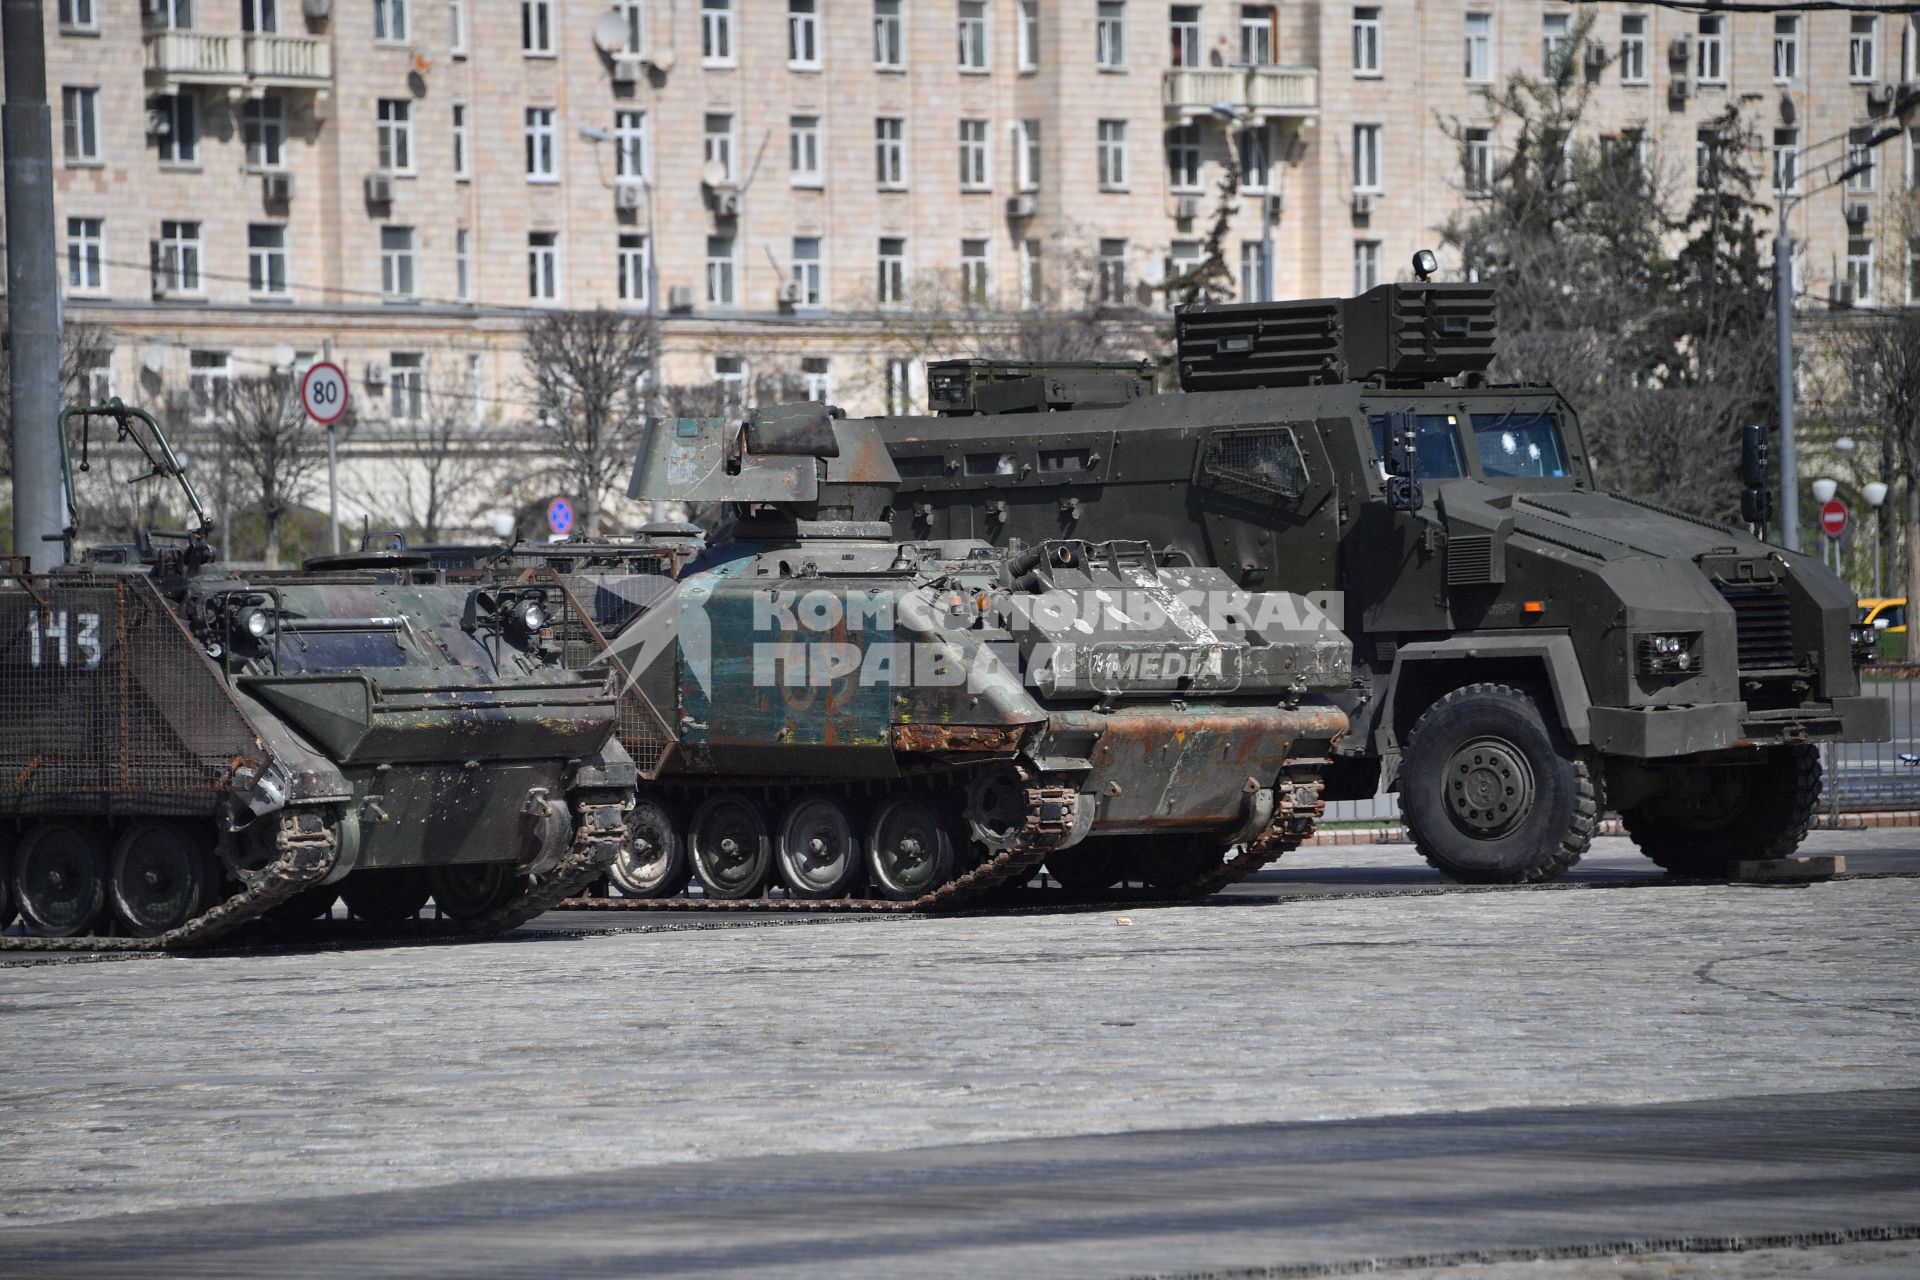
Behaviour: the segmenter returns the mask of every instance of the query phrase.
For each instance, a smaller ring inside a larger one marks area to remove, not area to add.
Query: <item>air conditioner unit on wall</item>
[[[1177,199],[1175,215],[1178,220],[1190,220],[1199,217],[1201,201],[1197,196],[1182,196]]]
[[[641,81],[645,74],[646,61],[642,56],[631,54],[620,54],[613,58],[612,79],[615,84],[635,84]]]
[[[391,174],[384,172],[374,172],[366,175],[364,180],[365,198],[369,204],[384,204],[391,203],[394,197],[394,181]]]
[[[171,120],[167,112],[156,108],[149,108],[145,114],[145,132],[148,137],[157,138],[169,136],[172,131]]]
[[[1589,40],[1585,46],[1584,58],[1587,66],[1591,68],[1603,68],[1607,62],[1607,49],[1603,42],[1595,40]]]
[[[369,361],[365,367],[365,381],[369,387],[381,387],[387,385],[389,378],[389,365],[383,361]]]
[[[1026,218],[1034,216],[1037,206],[1036,198],[1030,194],[1018,194],[1008,198],[1006,204],[1007,216],[1013,218]]]
[[[1892,106],[1896,95],[1896,87],[1889,83],[1869,85],[1866,91],[1866,99],[1869,110],[1883,113]]]
[[[1668,47],[1668,56],[1670,64],[1682,66],[1686,65],[1691,57],[1692,47],[1690,38],[1682,36],[1670,41]]]
[[[724,218],[739,218],[743,209],[743,197],[739,191],[730,190],[716,192],[714,199],[714,210],[717,217]]]
[[[1353,216],[1357,218],[1370,218],[1375,211],[1376,197],[1373,193],[1354,193],[1352,201],[1352,208]]]
[[[684,312],[691,311],[694,306],[693,289],[688,285],[674,285],[669,288],[669,310],[675,312]]]
[[[1844,211],[1845,220],[1851,225],[1858,227],[1864,224],[1869,220],[1871,212],[1870,206],[1864,202],[1854,202],[1846,205]]]
[[[1692,86],[1689,80],[1683,76],[1676,76],[1669,84],[1669,99],[1675,103],[1683,103],[1691,96]]]
[[[265,202],[279,204],[289,202],[293,193],[293,174],[284,172],[269,172],[262,175],[263,198]]]
[[[778,292],[778,301],[783,306],[789,307],[796,306],[801,300],[801,288],[799,282],[790,280],[781,283]]]
[[[643,186],[637,182],[622,181],[616,184],[614,192],[616,210],[637,210],[644,205],[645,192]]]

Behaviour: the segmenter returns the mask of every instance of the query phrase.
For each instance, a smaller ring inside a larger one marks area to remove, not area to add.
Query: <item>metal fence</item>
[[[1920,825],[1920,664],[1879,664],[1865,670],[1863,692],[1887,698],[1891,705],[1892,735],[1888,743],[1831,743],[1821,748],[1825,782],[1817,820],[1830,827],[1873,825]],[[1383,793],[1366,800],[1329,803],[1316,842],[1338,844],[1405,839],[1397,795]]]

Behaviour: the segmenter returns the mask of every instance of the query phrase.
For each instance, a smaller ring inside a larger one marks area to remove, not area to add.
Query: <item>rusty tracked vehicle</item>
[[[81,423],[83,470],[99,420],[113,423],[112,447],[141,457],[151,479],[177,481],[191,515],[188,533],[143,536],[136,553],[0,579],[0,861],[4,923],[20,913],[30,935],[0,938],[0,947],[138,948],[199,944],[254,920],[285,924],[325,914],[340,895],[360,918],[387,923],[413,917],[431,895],[459,930],[484,933],[517,924],[601,874],[619,842],[636,774],[614,735],[615,693],[605,673],[568,668],[553,634],[567,604],[557,582],[451,581],[415,556],[376,553],[322,558],[303,571],[238,574],[210,562],[205,513],[163,433],[146,413],[117,402],[61,415]]]
[[[874,431],[812,404],[764,410],[741,422],[686,419],[661,423],[636,465],[630,498],[727,504],[728,518],[703,549],[680,537],[560,547],[543,554],[575,598],[581,656],[604,651],[625,683],[620,732],[644,779],[612,880],[629,905],[908,909],[957,906],[1030,879],[1042,864],[1063,885],[1090,889],[1138,878],[1169,895],[1205,894],[1249,873],[1305,838],[1320,811],[1320,774],[1347,722],[1328,697],[1350,683],[1350,643],[1302,596],[1238,590],[1221,574],[1134,542],[1057,540],[1011,549],[969,540],[896,542],[884,519],[898,475]]]

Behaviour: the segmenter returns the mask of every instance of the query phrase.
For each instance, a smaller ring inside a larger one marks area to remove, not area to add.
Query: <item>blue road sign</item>
[[[552,533],[556,536],[564,536],[570,531],[573,521],[573,512],[570,504],[566,498],[556,498],[549,505],[547,512],[547,522]]]

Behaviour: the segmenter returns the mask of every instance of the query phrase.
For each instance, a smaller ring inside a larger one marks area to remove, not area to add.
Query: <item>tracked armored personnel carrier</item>
[[[1043,862],[1057,881],[1086,889],[1139,878],[1170,894],[1204,894],[1252,871],[1304,839],[1320,810],[1320,774],[1347,722],[1327,697],[1350,684],[1350,644],[1311,603],[1287,593],[1239,591],[1221,572],[1164,556],[1145,542],[1054,539],[1011,549],[966,539],[895,541],[883,519],[898,477],[875,432],[812,405],[767,410],[741,422],[688,419],[663,423],[637,463],[630,498],[726,504],[729,518],[688,564],[671,565],[640,547],[558,547],[583,623],[572,644],[608,653],[626,680],[620,733],[645,779],[612,880],[631,903],[855,910],[954,907],[1032,878]]]
[[[1424,857],[1448,875],[1467,881],[1520,882],[1554,878],[1579,858],[1609,806],[1649,858],[1676,874],[1720,874],[1738,859],[1783,856],[1802,841],[1821,785],[1817,743],[1885,739],[1887,705],[1862,693],[1857,669],[1871,651],[1844,584],[1819,564],[1738,530],[1599,488],[1574,409],[1546,385],[1487,386],[1495,335],[1492,291],[1478,285],[1386,284],[1354,299],[1188,307],[1176,315],[1180,393],[1155,395],[1146,371],[1091,365],[934,364],[928,374],[934,417],[875,420],[903,476],[891,518],[897,538],[978,538],[998,547],[1064,538],[1138,538],[1218,569],[1243,588],[1302,591],[1328,603],[1357,643],[1355,682],[1338,700],[1354,721],[1329,775],[1329,796],[1364,799],[1380,785],[1400,791],[1404,821]]]
[[[460,930],[484,933],[517,924],[601,874],[620,841],[636,774],[613,733],[617,696],[606,672],[570,669],[553,634],[568,605],[558,582],[452,581],[418,555],[374,553],[322,558],[300,572],[238,573],[211,562],[203,507],[161,430],[146,413],[118,402],[62,414],[61,431],[80,434],[82,460],[111,449],[141,458],[147,481],[177,484],[189,517],[185,533],[145,533],[131,551],[39,574],[9,571],[0,584],[0,925],[24,916],[28,935],[0,938],[0,947],[186,947],[257,922],[269,929],[324,914],[339,896],[363,919],[388,923],[412,917],[431,896]]]

